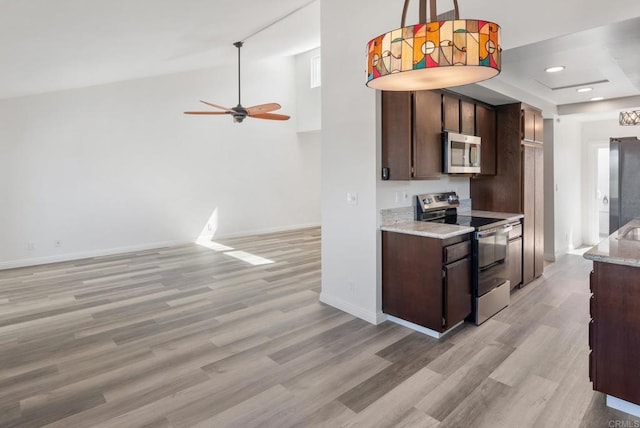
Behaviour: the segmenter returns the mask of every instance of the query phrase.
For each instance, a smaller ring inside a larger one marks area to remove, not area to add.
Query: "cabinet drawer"
[[[589,332],[588,330],[589,336],[588,338],[589,342],[589,349],[592,350],[594,349],[594,328],[595,328],[593,319],[591,319],[589,323]]]
[[[595,274],[593,270],[590,273],[589,278],[589,282],[590,292],[592,293],[594,292],[594,288]]]
[[[593,361],[594,357],[593,355],[593,351],[590,351],[589,354],[589,380],[593,383],[595,378],[594,373],[594,365]]]
[[[471,250],[471,241],[466,241],[457,244],[444,247],[443,252],[443,263],[448,264],[466,257],[470,254]]]
[[[596,302],[595,295],[592,294],[590,300],[590,315],[592,319],[595,319],[597,314],[596,313]]]
[[[509,232],[508,239],[511,240],[515,238],[523,236],[522,235],[522,225],[523,224],[519,223],[514,225],[511,231]]]

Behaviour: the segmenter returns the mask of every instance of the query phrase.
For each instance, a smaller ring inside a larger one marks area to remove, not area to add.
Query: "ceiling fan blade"
[[[200,102],[212,107],[220,109],[226,111],[230,111],[231,109],[229,108],[214,104],[206,101],[200,100]]]
[[[250,115],[253,114],[265,113],[280,109],[281,108],[280,104],[276,103],[270,103],[266,104],[263,104],[250,107],[246,108],[247,111]]]
[[[286,115],[270,113],[260,113],[256,114],[249,114],[249,117],[262,119],[277,120],[286,120],[290,119],[290,116]]]
[[[202,111],[187,111],[183,113],[185,114],[196,115],[220,115],[229,114],[229,112],[222,112]]]

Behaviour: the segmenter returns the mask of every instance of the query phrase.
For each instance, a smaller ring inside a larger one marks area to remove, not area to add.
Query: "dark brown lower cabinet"
[[[521,224],[515,226],[513,231],[510,233],[508,245],[508,267],[510,286],[511,290],[522,285],[522,255],[523,245]]]
[[[640,405],[640,371],[638,367],[640,360],[640,267],[619,265],[602,262],[594,262],[594,269],[590,277],[590,285],[592,293],[590,304],[591,322],[589,326],[589,344],[591,351],[589,358],[589,376],[593,383],[593,389],[629,402]]]
[[[438,332],[443,332],[459,323],[471,314],[472,307],[471,284],[471,245],[469,233],[445,240],[392,232],[382,231],[382,309],[385,313]]]

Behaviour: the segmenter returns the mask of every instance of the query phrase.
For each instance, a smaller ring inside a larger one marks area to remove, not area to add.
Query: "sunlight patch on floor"
[[[195,243],[200,246],[214,251],[219,252],[252,265],[257,266],[275,263],[275,261],[258,256],[244,251],[236,250],[234,248],[212,241],[208,240],[205,238],[199,238]]]
[[[216,242],[204,239],[199,238],[196,242],[196,244],[209,249],[219,252],[224,252],[234,250],[234,248],[223,245]]]
[[[255,266],[276,263],[273,261],[265,258],[249,253],[242,251],[231,251],[223,253],[225,254]]]
[[[568,254],[577,255],[581,256],[592,248],[592,246],[586,246],[571,250],[570,250],[567,252]]]

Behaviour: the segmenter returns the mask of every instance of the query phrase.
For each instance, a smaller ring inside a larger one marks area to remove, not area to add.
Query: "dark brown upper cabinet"
[[[382,168],[386,170],[389,180],[434,179],[440,178],[442,174],[441,112],[442,106],[440,93],[431,91],[406,92],[382,91]]]
[[[475,109],[475,119],[476,135],[481,138],[481,175],[496,175],[496,134],[497,122],[496,113],[494,109],[480,104],[476,104]]]
[[[460,99],[460,133],[468,135],[476,135],[476,110],[476,105],[471,101]]]
[[[451,94],[446,93],[442,95],[442,126],[443,130],[460,133],[460,98]]]
[[[436,179],[442,177],[442,131],[446,130],[481,137],[481,175],[496,175],[496,135],[497,117],[494,109],[475,100],[444,91],[388,92],[382,91],[382,157],[383,179],[393,180]]]
[[[382,167],[388,169],[388,180],[410,180],[412,176],[412,150],[413,128],[412,118],[413,110],[413,92],[382,91]]]
[[[441,93],[430,91],[416,91],[414,97],[414,139],[413,162],[414,167],[413,174],[413,178],[418,179],[438,179],[442,174],[442,159],[443,155],[442,150],[441,107]]]
[[[521,118],[522,140],[532,142],[544,142],[543,129],[543,119],[541,111],[523,104]]]
[[[458,95],[447,93],[442,94],[443,124],[443,130],[455,132],[470,135],[475,135],[475,105],[472,100],[462,99]]]

